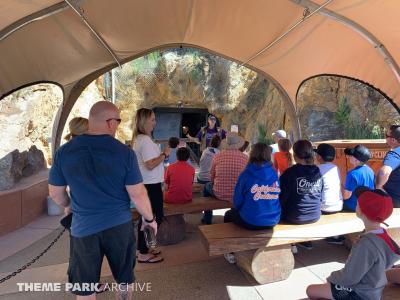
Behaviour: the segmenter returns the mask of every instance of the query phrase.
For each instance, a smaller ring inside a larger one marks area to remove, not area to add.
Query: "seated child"
[[[282,175],[286,169],[287,169],[292,166],[294,162],[292,154],[290,152],[292,145],[289,139],[283,138],[285,139],[280,139],[278,142],[278,146],[279,152],[274,153],[274,166],[277,171],[279,175]]]
[[[400,259],[400,250],[398,246],[390,237],[386,231],[381,225],[392,213],[393,206],[391,197],[382,190],[367,190],[358,195],[358,204],[356,207],[356,215],[363,221],[365,228],[365,232],[361,237],[359,241],[354,245],[343,269],[333,272],[327,279],[327,283],[323,284],[310,285],[307,289],[307,294],[310,299],[355,299],[370,300],[381,299],[382,292],[387,282],[385,271],[392,267],[394,263]]]
[[[334,147],[328,144],[322,144],[319,145],[315,151],[317,155],[316,158],[319,164],[318,167],[320,170],[322,177],[323,186],[322,193],[322,197],[321,210],[323,214],[328,214],[338,212],[342,210],[343,206],[343,198],[341,190],[341,182],[340,175],[338,167],[331,162],[335,159],[336,151]]]
[[[287,169],[280,177],[280,188],[281,186],[280,200],[282,208],[282,220],[295,224],[302,224],[313,223],[319,220],[321,212],[322,188],[322,176],[318,167],[314,163],[314,154],[311,142],[304,140],[299,140],[293,145],[295,165]]]
[[[166,170],[164,178],[165,180],[165,186],[164,201],[167,203],[177,203],[181,204],[189,202],[192,200],[192,188],[195,172],[194,168],[186,162],[189,158],[190,154],[188,148],[178,148],[176,153],[178,161],[168,166]]]
[[[258,143],[252,146],[248,164],[239,177],[234,190],[233,203],[234,208],[225,213],[224,222],[233,222],[238,225],[247,229],[252,230],[271,228],[279,222],[280,218],[281,209],[279,201],[279,195],[280,191],[278,177],[271,163],[271,148],[267,145],[263,143]]]
[[[176,154],[178,146],[180,142],[179,138],[175,137],[171,137],[168,141],[168,145],[171,149],[171,151],[169,157],[164,161],[168,164],[172,164],[176,162],[177,160],[177,156]]]
[[[353,193],[357,187],[364,186],[374,190],[374,173],[370,167],[366,163],[371,157],[369,150],[365,147],[361,145],[357,145],[354,149],[346,148],[344,152],[350,159],[350,164],[355,167],[347,173],[344,194],[344,210],[349,211],[355,211],[357,202],[356,197]]]
[[[202,184],[204,184],[211,181],[211,176],[210,172],[214,156],[220,152],[221,138],[219,135],[213,135],[215,136],[211,139],[210,146],[205,149],[202,153],[199,164],[199,172],[197,177],[197,181]]]

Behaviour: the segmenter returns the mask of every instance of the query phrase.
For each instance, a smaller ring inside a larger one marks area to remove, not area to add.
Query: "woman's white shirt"
[[[144,184],[150,184],[159,183],[164,181],[164,167],[162,162],[157,166],[151,170],[147,169],[145,165],[145,162],[160,156],[161,152],[159,146],[147,135],[141,134],[136,137],[133,148],[137,156],[138,161],[140,170],[142,175]]]

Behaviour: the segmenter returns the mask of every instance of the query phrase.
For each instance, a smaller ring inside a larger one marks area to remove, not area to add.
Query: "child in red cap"
[[[333,299],[340,300],[344,299],[361,300],[373,300],[381,299],[382,292],[387,282],[385,271],[393,266],[395,262],[400,259],[400,250],[398,246],[390,237],[386,231],[381,225],[392,214],[393,208],[391,197],[382,190],[371,190],[365,188],[355,192],[358,197],[356,211],[357,216],[363,221],[365,228],[365,232],[361,237],[359,241],[354,245],[343,269],[332,272],[328,278],[326,284],[310,285],[307,289],[307,294],[310,299]]]

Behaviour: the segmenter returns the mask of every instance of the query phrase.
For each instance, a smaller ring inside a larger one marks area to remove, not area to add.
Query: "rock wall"
[[[222,58],[195,49],[171,49],[146,56],[126,64],[120,69],[114,69],[116,102],[122,112],[122,122],[117,135],[122,140],[130,140],[132,133],[132,123],[135,111],[141,107],[176,107],[179,101],[185,107],[207,108],[211,112],[216,114],[222,121],[221,126],[229,130],[231,124],[238,124],[241,132],[250,141],[257,141],[259,133],[258,127],[261,126],[267,133],[268,138],[276,130],[282,128],[291,131],[292,123],[285,112],[285,106],[276,88],[261,76],[247,68],[238,66],[237,64]],[[106,80],[104,76],[95,82],[104,98],[112,93],[107,90],[110,86],[110,79]]]
[[[0,101],[0,130],[1,134],[0,159],[9,153],[17,149],[21,152],[28,150],[34,144],[38,149],[44,153],[46,161],[50,161],[50,148],[52,125],[59,106],[62,102],[62,91],[58,86],[51,84],[38,84],[18,91]]]
[[[307,81],[299,90],[299,96],[297,100],[297,105],[301,127],[303,137],[308,138],[313,141],[336,139],[340,139],[363,138],[363,134],[368,139],[368,132],[364,132],[362,128],[375,126],[380,132],[383,139],[383,130],[389,125],[399,122],[399,114],[392,104],[377,91],[371,87],[357,81],[344,78],[328,76],[321,76]],[[335,116],[343,99],[346,99],[349,109],[348,124],[352,126],[360,127],[359,133],[351,133],[337,122]]]

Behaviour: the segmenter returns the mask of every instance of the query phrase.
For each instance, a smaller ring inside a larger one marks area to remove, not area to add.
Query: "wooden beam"
[[[248,273],[260,284],[265,284],[279,281],[287,279],[293,270],[295,262],[290,245],[285,245],[281,246],[268,248],[261,248],[256,251],[252,250],[234,253],[237,263],[237,265]]]
[[[210,256],[233,252],[251,250],[261,248],[289,244],[293,243],[323,239],[327,237],[352,233],[362,232],[364,228],[362,221],[356,217],[355,213],[338,213],[330,215],[322,215],[319,221],[315,223],[302,225],[280,224],[269,230],[253,231],[244,229],[232,223],[217,224],[201,226],[199,227],[203,242],[208,251]],[[392,215],[387,221],[391,229],[400,227],[400,208],[395,208]]]

